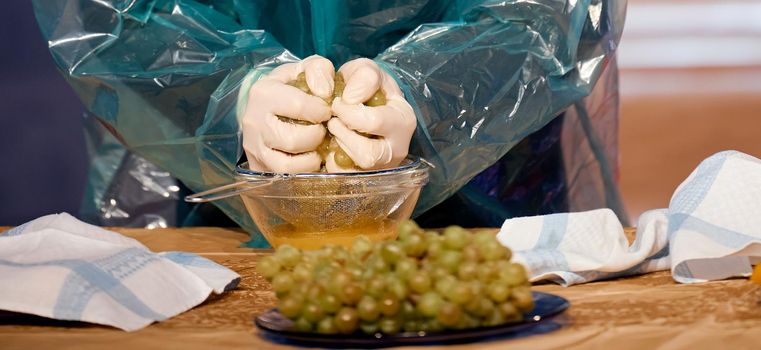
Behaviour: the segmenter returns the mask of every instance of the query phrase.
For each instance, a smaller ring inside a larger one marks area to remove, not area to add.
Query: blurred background
[[[735,149],[761,158],[761,18],[761,0],[629,0],[626,23],[619,53],[621,106],[620,115],[620,188],[632,222],[645,210],[666,207],[674,190],[703,159],[721,150]]]
[[[37,26],[30,1],[5,1],[0,16],[0,158],[2,166],[0,172],[0,225],[17,225],[42,215],[65,211],[77,215],[85,186],[87,166],[87,158],[83,126],[83,107],[74,93],[56,69],[50,54]]]
[[[627,19],[619,54],[621,72],[620,151],[620,188],[632,222],[646,209],[666,207],[674,189],[702,159],[721,150],[734,149],[761,157],[761,49],[761,0],[629,0]],[[45,214],[65,211],[77,214],[85,186],[87,167],[86,146],[82,127],[83,107],[54,66],[34,19],[30,3],[25,1],[9,1],[0,13],[0,170],[0,225],[16,225]]]

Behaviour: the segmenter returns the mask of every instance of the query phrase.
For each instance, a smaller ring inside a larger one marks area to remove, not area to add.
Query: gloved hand
[[[369,59],[359,58],[346,63],[337,72],[343,76],[346,85],[341,96],[334,99],[332,105],[333,114],[338,118],[332,118],[328,123],[328,129],[334,136],[338,144],[359,168],[366,170],[379,169],[398,166],[407,155],[411,138],[416,126],[416,119],[412,108],[406,100],[393,78],[381,70],[376,63]],[[386,104],[378,106],[364,105],[379,89],[385,94]],[[348,170],[340,168],[329,156],[325,166],[329,172],[338,172]]]
[[[315,172],[320,170],[322,159],[316,151],[326,134],[326,130],[322,123],[331,118],[331,109],[324,99],[329,99],[333,93],[335,72],[332,63],[323,57],[313,55],[300,62],[280,65],[269,74],[255,82],[249,90],[247,103],[242,120],[243,144],[251,170],[284,173]],[[304,72],[311,95],[287,83],[297,80],[298,75]]]

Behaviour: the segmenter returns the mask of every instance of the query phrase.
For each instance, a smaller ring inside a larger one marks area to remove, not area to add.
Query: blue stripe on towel
[[[543,226],[534,249],[556,249],[562,241],[567,229],[568,214],[554,214],[546,216],[543,220]]]
[[[166,258],[178,264],[185,266],[198,267],[202,268],[217,269],[226,269],[225,267],[210,260],[192,253],[180,252],[173,251],[171,252],[165,252],[160,254],[161,256]]]
[[[695,175],[691,181],[674,194],[673,198],[669,206],[670,213],[685,213],[690,214],[698,207],[710,190],[724,163],[729,156],[738,153],[735,151],[728,151],[726,152],[721,152],[703,161],[699,166]]]
[[[699,233],[717,243],[729,248],[739,249],[750,243],[748,242],[759,240],[759,237],[752,236],[716,225],[693,216],[682,214],[675,214],[671,216],[682,222],[681,228]]]
[[[21,225],[15,227],[9,230],[0,233],[0,237],[7,237],[19,235],[21,234],[29,223],[30,222],[28,222]]]
[[[125,308],[142,317],[157,320],[165,320],[167,316],[160,314],[146,305],[127,287],[123,284],[118,276],[123,278],[152,261],[158,259],[149,253],[147,256],[137,255],[132,259],[125,259],[121,264],[111,266],[105,269],[100,266],[83,260],[69,259],[37,263],[19,263],[0,259],[0,265],[18,268],[49,266],[56,266],[71,270],[58,293],[57,301],[54,308],[53,317],[59,319],[78,320],[92,297],[97,292],[103,292]],[[121,252],[114,255],[113,257],[119,256]]]

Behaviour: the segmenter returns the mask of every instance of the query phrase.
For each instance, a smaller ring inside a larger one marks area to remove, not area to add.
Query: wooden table
[[[761,348],[761,287],[742,279],[738,279],[691,285],[675,284],[667,271],[636,277],[593,283],[565,288],[554,285],[535,285],[535,290],[558,294],[570,300],[572,307],[557,321],[564,327],[552,333],[514,340],[500,340],[443,347],[449,349],[654,349],[683,349]],[[238,289],[220,296],[214,296],[198,307],[164,322],[158,323],[136,332],[129,333],[105,327],[79,324],[48,322],[41,323],[41,319],[11,319],[0,325],[0,349],[147,349],[151,348],[180,349],[238,348],[243,349],[282,349],[286,346],[271,343],[260,337],[252,323],[253,316],[273,306],[276,301],[265,280],[255,272],[256,260],[272,251],[238,247],[249,237],[240,231],[216,228],[146,230],[136,229],[114,229],[124,234],[138,239],[154,251],[179,250],[199,253],[236,271],[243,277]],[[430,346],[425,349],[441,348]]]

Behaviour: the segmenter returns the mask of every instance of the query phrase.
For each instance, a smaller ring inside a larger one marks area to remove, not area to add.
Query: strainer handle
[[[191,203],[200,203],[209,202],[231,197],[254,189],[270,183],[271,181],[264,180],[254,181],[247,180],[225,185],[201,192],[186,196],[184,200]]]

